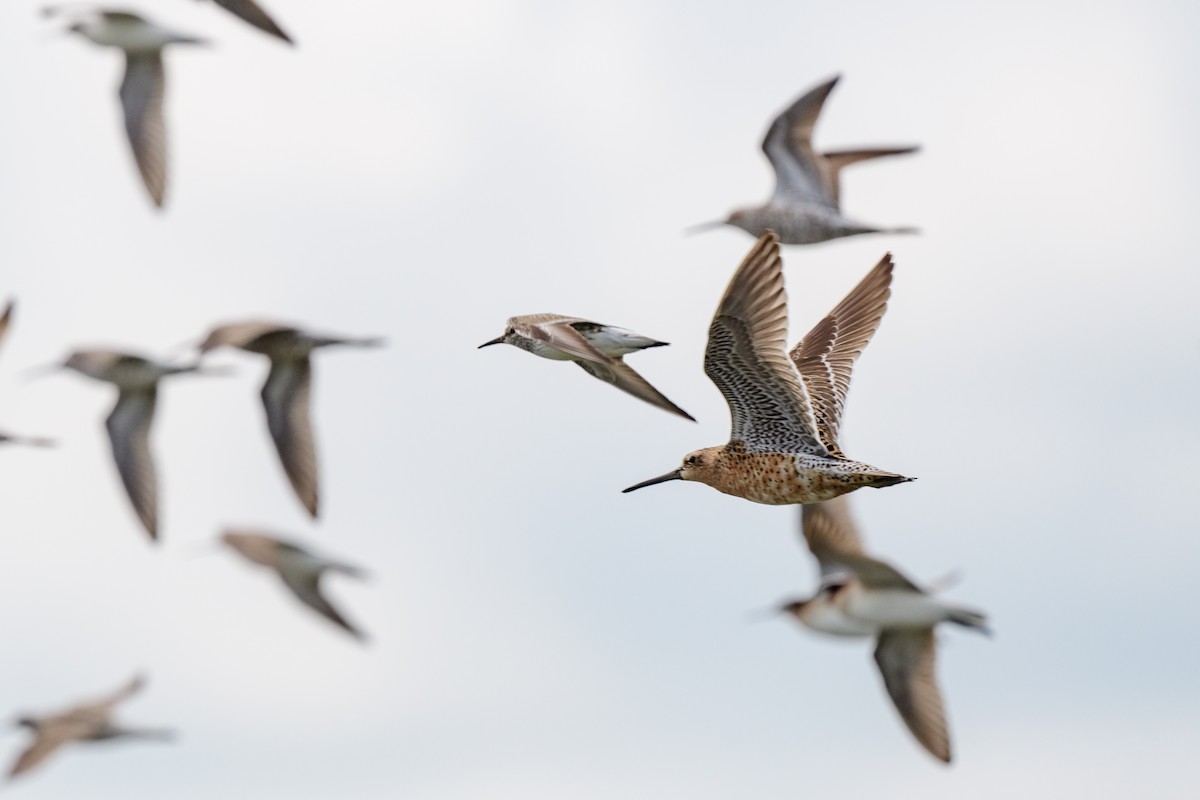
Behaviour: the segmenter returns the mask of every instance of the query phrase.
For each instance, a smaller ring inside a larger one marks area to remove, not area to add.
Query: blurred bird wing
[[[91,702],[81,703],[68,711],[63,715],[72,719],[93,718],[105,719],[117,706],[143,689],[146,682],[144,676],[139,674],[132,677],[128,683],[109,695]]]
[[[294,42],[261,7],[253,0],[213,0],[216,4],[232,13],[251,25],[267,33],[275,36],[290,44]]]
[[[167,175],[165,126],[163,116],[164,70],[160,51],[126,53],[126,71],[119,92],[124,111],[126,131],[137,166],[149,193],[157,206],[163,206]]]
[[[847,553],[838,553],[837,563],[854,574],[864,588],[872,590],[882,590],[886,589],[910,591],[925,594],[923,590],[900,572],[885,562],[861,554]]]
[[[804,94],[774,120],[762,144],[762,148],[776,173],[776,187],[770,203],[774,205],[814,204],[837,210],[838,206],[831,172],[823,157],[814,151],[811,140],[813,131],[824,102],[838,81],[836,76]]]
[[[0,344],[3,344],[10,326],[16,302],[10,299],[5,306],[3,313],[0,316]]]
[[[157,488],[154,464],[149,447],[149,432],[156,404],[156,387],[145,389],[120,391],[116,405],[106,421],[114,459],[124,486],[138,516],[153,540],[157,538],[156,505]]]
[[[890,148],[868,148],[852,150],[830,151],[824,153],[820,156],[826,165],[832,196],[835,204],[840,204],[840,171],[845,167],[861,161],[875,158],[913,153],[921,149],[916,146]]]
[[[552,315],[534,315],[529,317],[510,319],[510,324],[520,335],[543,342],[574,357],[599,364],[612,365],[614,360],[597,349],[577,330],[573,327],[573,323],[585,321],[578,318],[564,317],[544,318]]]
[[[221,325],[212,329],[209,333],[203,348],[209,350],[219,347],[226,346],[241,348],[264,336],[277,333],[293,333],[296,329],[290,326],[268,321],[254,320],[243,322]]]
[[[297,567],[285,564],[280,567],[279,573],[283,581],[299,600],[351,634],[358,638],[362,638],[362,634],[343,617],[327,600],[320,591],[321,568],[315,566]],[[305,557],[309,559],[314,558],[305,553]]]
[[[735,272],[710,325],[704,363],[705,372],[721,392],[730,407],[732,421],[731,442],[741,442],[747,450],[763,452],[804,452],[826,456],[827,450],[817,436],[817,427],[806,389],[786,352],[787,307],[777,235],[769,230],[762,235]]]
[[[844,554],[861,555],[865,553],[858,529],[850,512],[848,495],[842,495],[831,500],[801,506],[801,529],[808,548],[819,561],[822,578],[838,574],[845,574],[848,570],[838,558]]]
[[[825,318],[820,321],[790,352],[791,359],[802,378],[810,399],[821,439],[829,451],[840,452],[838,441],[841,422],[854,364],[873,336],[887,307],[892,277],[893,263],[889,252],[878,263]]]
[[[609,365],[587,361],[575,361],[578,365],[591,375],[615,386],[619,389],[651,404],[693,421],[692,417],[667,398],[620,358],[615,358]]]
[[[315,448],[310,418],[311,360],[306,358],[272,359],[270,371],[261,393],[269,429],[282,465],[295,492],[311,516],[316,517],[318,512],[318,481]]]
[[[37,729],[34,740],[18,757],[8,772],[8,777],[12,779],[28,771],[41,763],[65,743],[86,737],[93,729],[88,723],[55,718],[42,721]]]
[[[874,655],[888,693],[906,725],[922,746],[941,761],[949,763],[951,759],[951,747],[941,694],[936,675],[936,660],[937,648],[933,628],[884,630],[880,635]]]

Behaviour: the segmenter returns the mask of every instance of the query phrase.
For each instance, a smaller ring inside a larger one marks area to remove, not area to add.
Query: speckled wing
[[[529,338],[541,341],[575,357],[600,364],[612,365],[615,360],[600,351],[587,341],[579,331],[572,327],[572,323],[585,321],[578,318],[543,315],[531,315],[526,317],[509,319],[509,326],[515,328],[518,333]]]
[[[760,237],[733,276],[710,326],[704,364],[705,372],[721,392],[730,407],[732,422],[731,443],[739,442],[752,452],[805,452],[824,456],[828,452],[816,435],[816,424],[804,386],[785,350],[787,311],[778,238],[770,229]]]
[[[293,41],[257,3],[252,0],[214,0],[215,3],[251,25],[292,45]]]
[[[825,166],[824,174],[828,176],[828,182],[833,200],[836,205],[840,205],[840,170],[846,166],[865,160],[895,155],[909,154],[920,150],[916,145],[907,147],[862,149],[833,151],[826,152],[819,157],[823,159]]]
[[[792,349],[790,356],[802,378],[810,399],[820,437],[826,448],[832,452],[841,453],[838,442],[841,420],[855,362],[874,334],[886,309],[890,293],[893,265],[889,252],[830,313],[823,319]]]
[[[152,539],[157,539],[156,504],[156,478],[154,465],[149,446],[149,432],[156,404],[156,388],[121,391],[116,405],[105,422],[110,439],[113,456],[126,491],[139,518]]]
[[[946,763],[951,762],[951,748],[941,693],[936,676],[936,643],[933,628],[885,630],[880,634],[874,656],[889,694],[906,725],[919,742],[935,757]]]
[[[316,517],[318,513],[318,481],[315,448],[310,418],[311,362],[306,357],[291,359],[272,359],[270,371],[261,393],[269,429],[283,467],[296,494],[311,516]]]
[[[811,141],[813,131],[824,102],[840,77],[834,77],[804,94],[774,120],[762,144],[762,148],[776,173],[776,187],[770,203],[776,205],[815,204],[837,211],[838,207],[831,171],[825,159],[814,151]]]
[[[145,185],[156,206],[163,206],[167,175],[165,122],[163,117],[164,71],[160,51],[126,54],[126,71],[119,92],[124,111],[125,127],[135,160]]]
[[[604,364],[587,361],[575,361],[578,365],[591,375],[615,386],[619,389],[649,403],[695,422],[693,417],[673,403],[620,358],[611,359],[611,364]]]
[[[818,561],[822,577],[846,573],[847,569],[840,559],[845,555],[863,555],[864,551],[858,529],[850,513],[848,495],[844,495],[819,503],[801,506],[801,531],[808,547]]]

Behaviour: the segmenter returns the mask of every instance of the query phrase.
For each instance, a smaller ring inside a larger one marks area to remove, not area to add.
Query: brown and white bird
[[[132,728],[113,722],[112,717],[115,707],[142,689],[145,682],[141,676],[136,676],[127,685],[108,697],[96,701],[80,704],[61,712],[40,716],[24,715],[16,720],[17,724],[29,728],[34,734],[34,740],[18,757],[8,772],[9,780],[16,778],[38,765],[65,744],[78,741],[83,742],[105,741],[120,738],[136,738],[166,740],[172,737],[172,732],[162,729]]]
[[[79,350],[71,354],[62,364],[54,365],[54,369],[70,369],[93,379],[114,384],[118,389],[118,400],[105,422],[114,458],[123,484],[136,513],[152,540],[158,539],[157,484],[155,468],[149,445],[150,430],[157,402],[158,382],[162,377],[199,371],[198,365],[173,365],[156,362],[141,356],[110,350]]]
[[[704,371],[721,392],[731,410],[731,431],[729,443],[696,451],[685,457],[681,468],[627,488],[624,493],[671,480],[700,481],[724,493],[767,504],[799,504],[820,502],[865,486],[880,488],[912,479],[843,456],[837,439],[854,363],[876,331],[889,299],[893,264],[888,253],[849,294],[790,351],[786,352],[787,310],[778,237],[769,230],[761,236],[736,271],[710,324]]]
[[[212,0],[215,4],[225,9],[251,25],[290,44],[295,44],[292,40],[265,11],[253,0]]]
[[[274,570],[290,591],[303,603],[360,640],[366,639],[364,634],[344,618],[322,594],[320,584],[323,573],[336,572],[357,578],[365,577],[365,573],[359,568],[320,557],[292,543],[262,533],[230,530],[222,533],[222,541],[250,561]]]
[[[579,318],[553,314],[534,314],[512,317],[507,320],[504,334],[479,346],[481,348],[493,345],[507,343],[547,359],[574,362],[590,375],[646,402],[693,421],[693,417],[669,400],[623,360],[623,356],[636,351],[669,344],[624,329]]]
[[[165,76],[162,55],[165,47],[177,44],[205,44],[204,40],[164,28],[133,13],[98,9],[80,10],[67,6],[62,8],[47,7],[46,14],[69,12],[79,17],[67,29],[79,34],[96,44],[120,48],[125,53],[126,67],[119,93],[124,115],[124,125],[137,167],[151,199],[157,207],[163,207],[168,174],[167,157],[167,141],[163,109],[165,89]]]
[[[227,346],[267,356],[270,360],[270,370],[261,392],[269,431],[286,474],[297,496],[312,517],[318,516],[319,496],[317,460],[310,416],[310,402],[312,375],[311,353],[316,349],[333,345],[373,347],[383,344],[380,338],[352,338],[314,334],[290,325],[256,320],[222,325],[213,329],[199,347],[202,354]]]
[[[802,531],[807,544],[821,566],[822,586],[813,597],[784,604],[779,608],[813,631],[840,637],[876,637],[875,660],[891,700],[911,733],[930,754],[948,764],[951,759],[951,745],[936,669],[937,644],[933,627],[944,621],[989,633],[983,613],[941,600],[909,580],[891,566],[865,555],[858,530],[849,513],[848,496],[802,507]]]
[[[840,208],[840,172],[845,166],[869,159],[915,152],[920,148],[913,146],[857,149],[817,152],[812,144],[812,134],[824,102],[840,77],[834,77],[805,93],[774,120],[761,145],[776,175],[776,186],[771,198],[765,205],[734,210],[725,220],[695,226],[692,231],[727,225],[738,227],[758,237],[768,228],[775,230],[784,244],[808,244],[864,233],[915,233],[914,228],[883,228],[859,222],[844,215]]]

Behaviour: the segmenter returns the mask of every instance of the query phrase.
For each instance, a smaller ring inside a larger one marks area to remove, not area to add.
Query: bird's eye
[[[515,333],[515,329],[510,327],[505,330],[505,335],[507,336],[512,335]]]
[[[691,455],[685,459],[685,465],[691,466],[695,466],[700,464],[700,457],[695,455]]]

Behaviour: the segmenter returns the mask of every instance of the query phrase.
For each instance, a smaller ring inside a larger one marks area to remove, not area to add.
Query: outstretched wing
[[[621,359],[617,358],[609,364],[603,364],[586,361],[575,361],[578,365],[591,375],[615,386],[619,389],[649,403],[690,420],[695,421],[693,417],[673,403]]]
[[[155,469],[149,446],[149,432],[156,404],[156,387],[138,390],[121,390],[117,403],[106,422],[114,459],[120,476],[130,500],[139,518],[152,539],[157,539],[156,498],[157,493]]]
[[[546,319],[538,319],[546,315],[531,315],[530,317],[509,319],[509,325],[522,335],[545,343],[574,357],[601,364],[610,365],[615,361],[591,344],[572,324],[581,321],[577,318],[561,317]]]
[[[126,131],[137,166],[147,189],[156,206],[163,206],[167,176],[165,123],[163,117],[164,71],[160,51],[127,53],[126,70],[119,94],[123,107]]]
[[[822,578],[848,571],[840,559],[843,555],[863,555],[864,550],[857,527],[850,513],[848,495],[842,495],[827,501],[801,506],[801,531],[808,547],[819,562]]]
[[[213,0],[216,4],[232,13],[251,25],[290,44],[295,43],[254,0]]]
[[[732,416],[731,442],[741,442],[747,450],[763,452],[805,452],[826,456],[827,450],[816,435],[816,423],[803,383],[786,353],[787,310],[778,238],[770,229],[759,238],[734,275],[711,323],[704,362],[705,372],[725,397]]]
[[[811,140],[813,131],[824,102],[840,77],[834,77],[804,94],[774,120],[761,146],[776,174],[776,186],[771,202],[778,205],[814,204],[837,210],[838,206],[831,172],[823,157],[814,151]]]
[[[893,265],[889,252],[831,312],[816,325],[791,351],[790,356],[802,378],[810,399],[820,437],[826,448],[833,452],[840,452],[838,441],[841,421],[854,363],[873,336],[885,311],[890,294]]]
[[[821,155],[825,165],[825,173],[828,177],[831,193],[835,204],[840,204],[840,170],[846,166],[862,161],[887,156],[908,154],[920,150],[917,146],[892,148],[879,148],[833,151],[826,152]]]
[[[936,643],[933,628],[885,630],[880,634],[874,656],[891,699],[908,728],[925,749],[945,763],[951,762],[951,747],[941,693],[936,676]]]
[[[309,357],[297,358],[273,358],[268,376],[261,393],[267,419],[268,427],[284,470],[296,494],[308,512],[315,518],[318,513],[318,481],[315,448],[310,418],[311,364]]]

